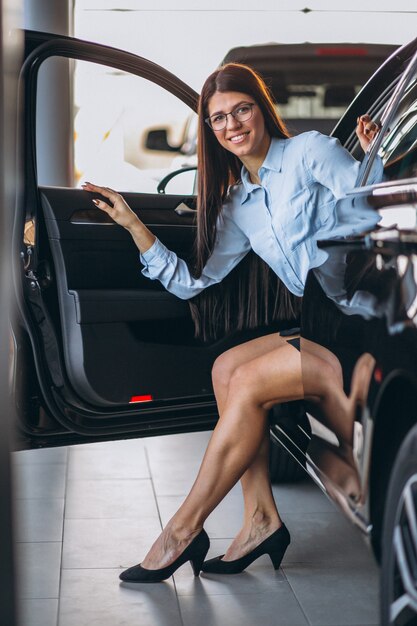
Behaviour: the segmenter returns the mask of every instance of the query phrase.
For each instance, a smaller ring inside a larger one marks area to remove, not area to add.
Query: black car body
[[[27,39],[26,59],[22,72],[22,104],[25,115],[21,130],[24,170],[24,194],[16,206],[13,242],[17,316],[13,323],[12,378],[21,447],[40,447],[210,429],[218,419],[209,375],[214,358],[235,342],[275,329],[259,329],[205,344],[195,339],[188,304],[179,300],[140,275],[137,251],[127,233],[104,217],[85,192],[72,187],[38,186],[36,154],[41,137],[35,135],[38,70],[50,56],[86,60],[138,75],[161,86],[195,110],[198,96],[175,76],[143,58],[96,44],[33,32]],[[335,420],[321,408],[278,412],[271,426],[271,439],[287,449],[323,489],[370,538],[377,557],[382,560],[382,624],[413,624],[417,614],[417,452],[417,353],[416,349],[417,239],[415,212],[417,205],[417,40],[393,54],[358,94],[333,133],[356,158],[363,158],[358,185],[350,197],[353,204],[371,206],[384,219],[370,232],[319,243],[328,257],[322,272],[335,280],[328,281],[313,271],[308,276],[301,319],[302,337],[334,353],[342,370],[345,397],[351,396],[351,381],[360,378],[362,392],[356,398],[352,420],[351,456],[341,453]],[[195,234],[195,215],[192,198],[162,194],[125,193],[130,206],[164,243],[184,258],[190,258]],[[381,130],[364,159],[355,132],[357,116],[366,112],[381,123]],[[384,166],[384,182],[368,187],[367,182],[378,151]]]

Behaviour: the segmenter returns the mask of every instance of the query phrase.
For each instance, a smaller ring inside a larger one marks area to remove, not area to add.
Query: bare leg
[[[305,389],[314,389],[317,373],[304,365],[314,357],[326,362],[325,370],[321,373],[321,377],[326,372],[326,377],[333,382],[333,388],[330,393],[325,387],[323,396],[318,396],[318,388],[316,389],[317,393],[314,399],[319,404],[321,417],[321,421],[330,428],[338,438],[341,446],[346,445],[351,446],[353,441],[353,431],[356,406],[365,404],[371,376],[375,362],[374,358],[368,353],[364,353],[358,360],[353,371],[351,389],[348,397],[344,392],[342,371],[340,363],[335,355],[324,347],[302,338],[302,352],[303,380]]]
[[[232,378],[225,407],[211,438],[196,480],[187,498],[152,547],[142,564],[145,568],[156,569],[167,565],[174,561],[201,529],[206,518],[229,491],[253,462],[264,440],[267,426],[267,417],[270,406],[278,401],[294,400],[303,397],[300,354],[296,349],[278,338],[280,347],[238,368]],[[266,397],[269,406],[264,406],[263,402]]]
[[[272,491],[269,473],[269,428],[267,424],[261,445],[254,459],[240,479],[244,501],[244,517],[242,527],[224,555],[223,560],[234,560],[245,554],[280,527],[282,522],[278,512]],[[222,354],[215,362],[212,373],[213,386],[220,416],[226,404],[230,381],[237,367],[284,344],[285,340],[275,334],[259,338],[240,345]]]
[[[335,393],[332,397],[322,398],[319,405],[320,411],[320,420],[329,427],[338,439],[338,447],[318,438],[313,438],[309,451],[311,458],[323,473],[322,478],[327,490],[337,498],[339,489],[356,501],[360,501],[362,494],[362,487],[355,454],[353,437],[355,421],[358,407],[361,411],[366,403],[371,378],[375,363],[374,357],[368,353],[364,353],[357,361],[353,372],[350,393],[346,397],[341,386],[340,393]]]
[[[282,523],[273,495],[269,474],[269,429],[267,425],[265,432],[265,436],[256,456],[241,478],[241,483],[244,500],[244,518],[242,527],[225,554],[223,560],[234,560],[247,553],[277,529]],[[270,335],[238,346],[224,353],[217,359],[212,372],[214,388],[220,414],[222,414],[228,396],[230,380],[238,367],[284,344],[285,340],[276,335]],[[303,339],[302,343],[316,358],[323,376],[328,376],[330,380],[336,381],[335,387],[343,388],[343,383],[341,367],[339,361],[331,352],[319,345]]]
[[[269,472],[269,426],[266,422],[265,435],[256,456],[241,478],[241,484],[244,501],[244,517],[242,527],[223,556],[223,560],[235,560],[248,553],[282,525],[282,521],[276,506],[272,490]]]
[[[206,518],[254,462],[265,439],[268,411],[274,404],[303,398],[305,393],[308,397],[316,397],[340,414],[346,409],[346,398],[334,367],[326,360],[306,351],[303,355],[303,367],[301,371],[301,355],[294,347],[277,337],[278,347],[253,359],[237,368],[231,378],[228,393],[222,413],[211,438],[196,480],[187,498],[152,547],[142,564],[144,568],[155,569],[166,566],[174,561],[201,529]]]

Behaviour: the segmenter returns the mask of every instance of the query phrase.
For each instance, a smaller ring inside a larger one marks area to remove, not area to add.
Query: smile
[[[248,132],[242,133],[229,138],[230,141],[234,143],[239,143],[243,141],[249,133],[249,130]]]

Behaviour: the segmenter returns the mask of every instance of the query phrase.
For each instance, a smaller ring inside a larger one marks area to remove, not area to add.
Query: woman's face
[[[251,96],[247,94],[239,92],[217,92],[213,94],[208,103],[208,116],[212,116],[219,113],[229,113],[236,110],[242,103],[255,103],[252,112],[251,119],[241,122],[231,115],[227,115],[227,125],[223,130],[217,131],[212,131],[221,145],[241,159],[250,158],[264,158],[269,147],[270,141],[270,136],[266,129],[263,115],[259,107]]]

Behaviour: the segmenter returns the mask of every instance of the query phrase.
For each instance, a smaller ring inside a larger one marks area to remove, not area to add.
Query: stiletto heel
[[[198,576],[205,558],[209,549],[210,543],[208,535],[203,529],[193,540],[178,558],[170,565],[164,568],[152,570],[143,568],[140,564],[129,568],[121,573],[119,577],[123,582],[146,583],[151,583],[160,582],[168,578],[182,565],[190,560],[195,576]]]
[[[274,569],[277,570],[279,569],[281,562],[285,553],[286,547],[284,550],[280,550],[275,552],[270,552],[269,555],[273,565]]]
[[[208,549],[207,549],[199,555],[194,557],[195,558],[190,559],[191,565],[195,576],[198,577],[201,570],[208,551]]]
[[[219,556],[204,562],[201,569],[204,573],[235,574],[240,573],[254,561],[261,556],[265,554],[269,555],[275,569],[278,569],[287,548],[290,543],[290,535],[286,527],[284,523],[282,526],[260,544],[252,551],[240,558],[232,561],[223,561],[222,558],[224,555]]]

